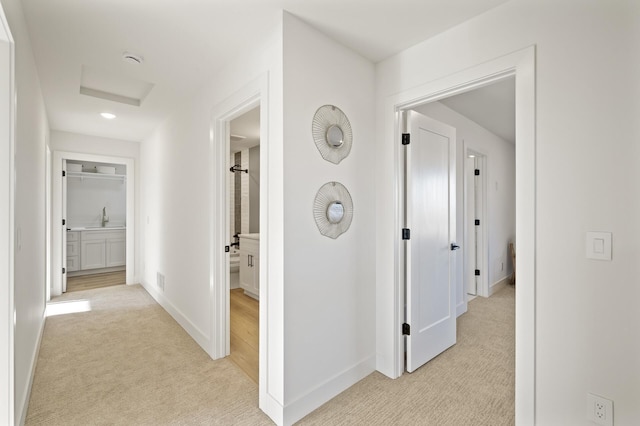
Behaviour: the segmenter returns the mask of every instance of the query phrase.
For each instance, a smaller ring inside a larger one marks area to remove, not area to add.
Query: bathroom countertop
[[[107,226],[105,227],[72,227],[67,230],[70,231],[96,231],[115,230],[124,230],[127,228],[124,226]]]
[[[244,238],[248,239],[259,240],[260,233],[247,233],[245,234],[238,234],[239,238]]]

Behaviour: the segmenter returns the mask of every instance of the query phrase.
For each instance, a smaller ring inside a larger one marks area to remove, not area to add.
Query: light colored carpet
[[[406,373],[396,380],[392,380],[379,373],[375,372],[324,405],[303,419],[299,425],[369,425],[498,426],[515,424],[514,398],[515,384],[515,287],[508,286],[487,299],[479,297],[470,302],[468,312],[458,318],[457,344],[411,374]]]
[[[257,407],[257,386],[240,370],[227,359],[212,361],[164,310],[139,286],[118,286],[64,295],[56,300],[88,299],[92,305],[91,312],[48,317],[33,385],[26,425],[188,425],[207,424],[260,425],[273,423]],[[458,319],[458,344],[413,373],[392,381],[378,373],[372,374],[300,421],[302,425],[513,425],[514,419],[514,288],[508,287],[487,299],[477,298],[469,304],[469,312]]]
[[[268,425],[273,423],[257,407],[258,396],[257,387],[247,375],[226,359],[213,361],[147,293],[141,286],[118,286],[65,294],[55,301],[86,299],[90,301],[92,311],[49,317],[46,324],[25,425],[189,425],[208,424]]]

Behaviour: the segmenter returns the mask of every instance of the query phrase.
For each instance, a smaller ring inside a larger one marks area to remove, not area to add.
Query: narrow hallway
[[[89,301],[90,311],[48,317],[40,351],[25,425],[149,424],[213,424],[272,424],[266,415],[257,408],[258,389],[248,376],[227,359],[213,361],[169,315],[139,286],[117,286],[67,293],[56,300],[62,302]]]

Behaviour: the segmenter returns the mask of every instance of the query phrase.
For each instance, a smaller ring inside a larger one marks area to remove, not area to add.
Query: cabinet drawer
[[[67,240],[68,242],[75,241],[79,241],[80,233],[79,231],[67,231]]]
[[[79,242],[77,241],[68,241],[67,244],[67,256],[77,256],[79,253]]]
[[[67,263],[66,268],[67,272],[71,272],[80,270],[79,260],[79,256],[70,256],[68,257],[67,258]]]

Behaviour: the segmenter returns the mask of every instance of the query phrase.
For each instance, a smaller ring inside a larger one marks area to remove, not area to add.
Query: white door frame
[[[2,176],[0,180],[0,246],[0,271],[4,271],[0,277],[0,349],[0,407],[0,424],[13,425],[15,421],[14,386],[14,334],[15,330],[14,313],[14,276],[15,222],[14,218],[15,196],[15,127],[16,114],[15,93],[15,44],[3,10],[0,4],[0,62],[3,78],[0,82],[0,133],[0,172]]]
[[[280,418],[282,409],[278,410],[278,391],[282,386],[282,379],[279,374],[283,356],[280,346],[276,344],[278,339],[277,330],[268,326],[278,321],[269,322],[269,314],[278,315],[282,307],[278,303],[277,294],[272,297],[273,290],[268,281],[272,256],[267,248],[272,240],[269,225],[270,195],[272,190],[269,184],[270,170],[270,152],[272,148],[269,136],[269,73],[265,74],[249,84],[215,107],[212,116],[210,135],[210,212],[210,309],[212,322],[209,353],[214,360],[229,355],[229,310],[229,264],[225,246],[229,245],[229,183],[230,121],[260,105],[260,243],[259,346],[259,407],[273,418]]]
[[[124,164],[126,168],[126,284],[134,284],[138,281],[136,276],[135,235],[135,158],[110,156],[73,152],[53,151],[52,180],[52,217],[53,229],[52,240],[53,274],[51,296],[57,296],[62,294],[62,269],[65,263],[62,258],[62,241],[63,237],[62,230],[62,160],[84,161],[117,164]]]
[[[483,239],[480,249],[481,253],[480,266],[481,273],[480,280],[477,290],[477,296],[490,297],[489,282],[489,246],[488,242],[489,238],[488,195],[488,190],[487,185],[489,157],[483,150],[475,147],[470,143],[465,141],[463,145],[463,160],[465,161],[470,150],[481,155],[483,163],[481,173],[482,190],[481,195],[482,221],[481,226],[483,230]],[[462,243],[462,247],[464,255],[464,264],[466,268],[467,256],[467,250],[466,250],[468,238],[467,231],[467,194],[467,172],[465,167],[463,172],[464,184],[464,201],[465,205],[464,212],[464,234]],[[467,276],[466,271],[463,274],[463,286],[465,293],[465,298],[469,298],[466,292],[467,286]]]
[[[515,370],[516,380],[515,405],[516,425],[535,424],[535,347],[536,221],[536,163],[535,66],[535,45],[524,49],[464,70],[443,78],[389,97],[386,102],[384,117],[387,140],[394,140],[394,173],[396,184],[395,193],[398,200],[394,219],[397,238],[394,246],[395,264],[394,297],[387,302],[394,313],[395,325],[392,330],[393,340],[387,343],[393,346],[394,377],[400,376],[404,368],[404,348],[401,328],[404,318],[404,270],[399,266],[405,264],[399,238],[404,201],[399,195],[402,176],[402,148],[400,137],[402,111],[491,84],[509,77],[516,76],[516,237],[518,244],[518,290],[516,294],[516,366]]]

